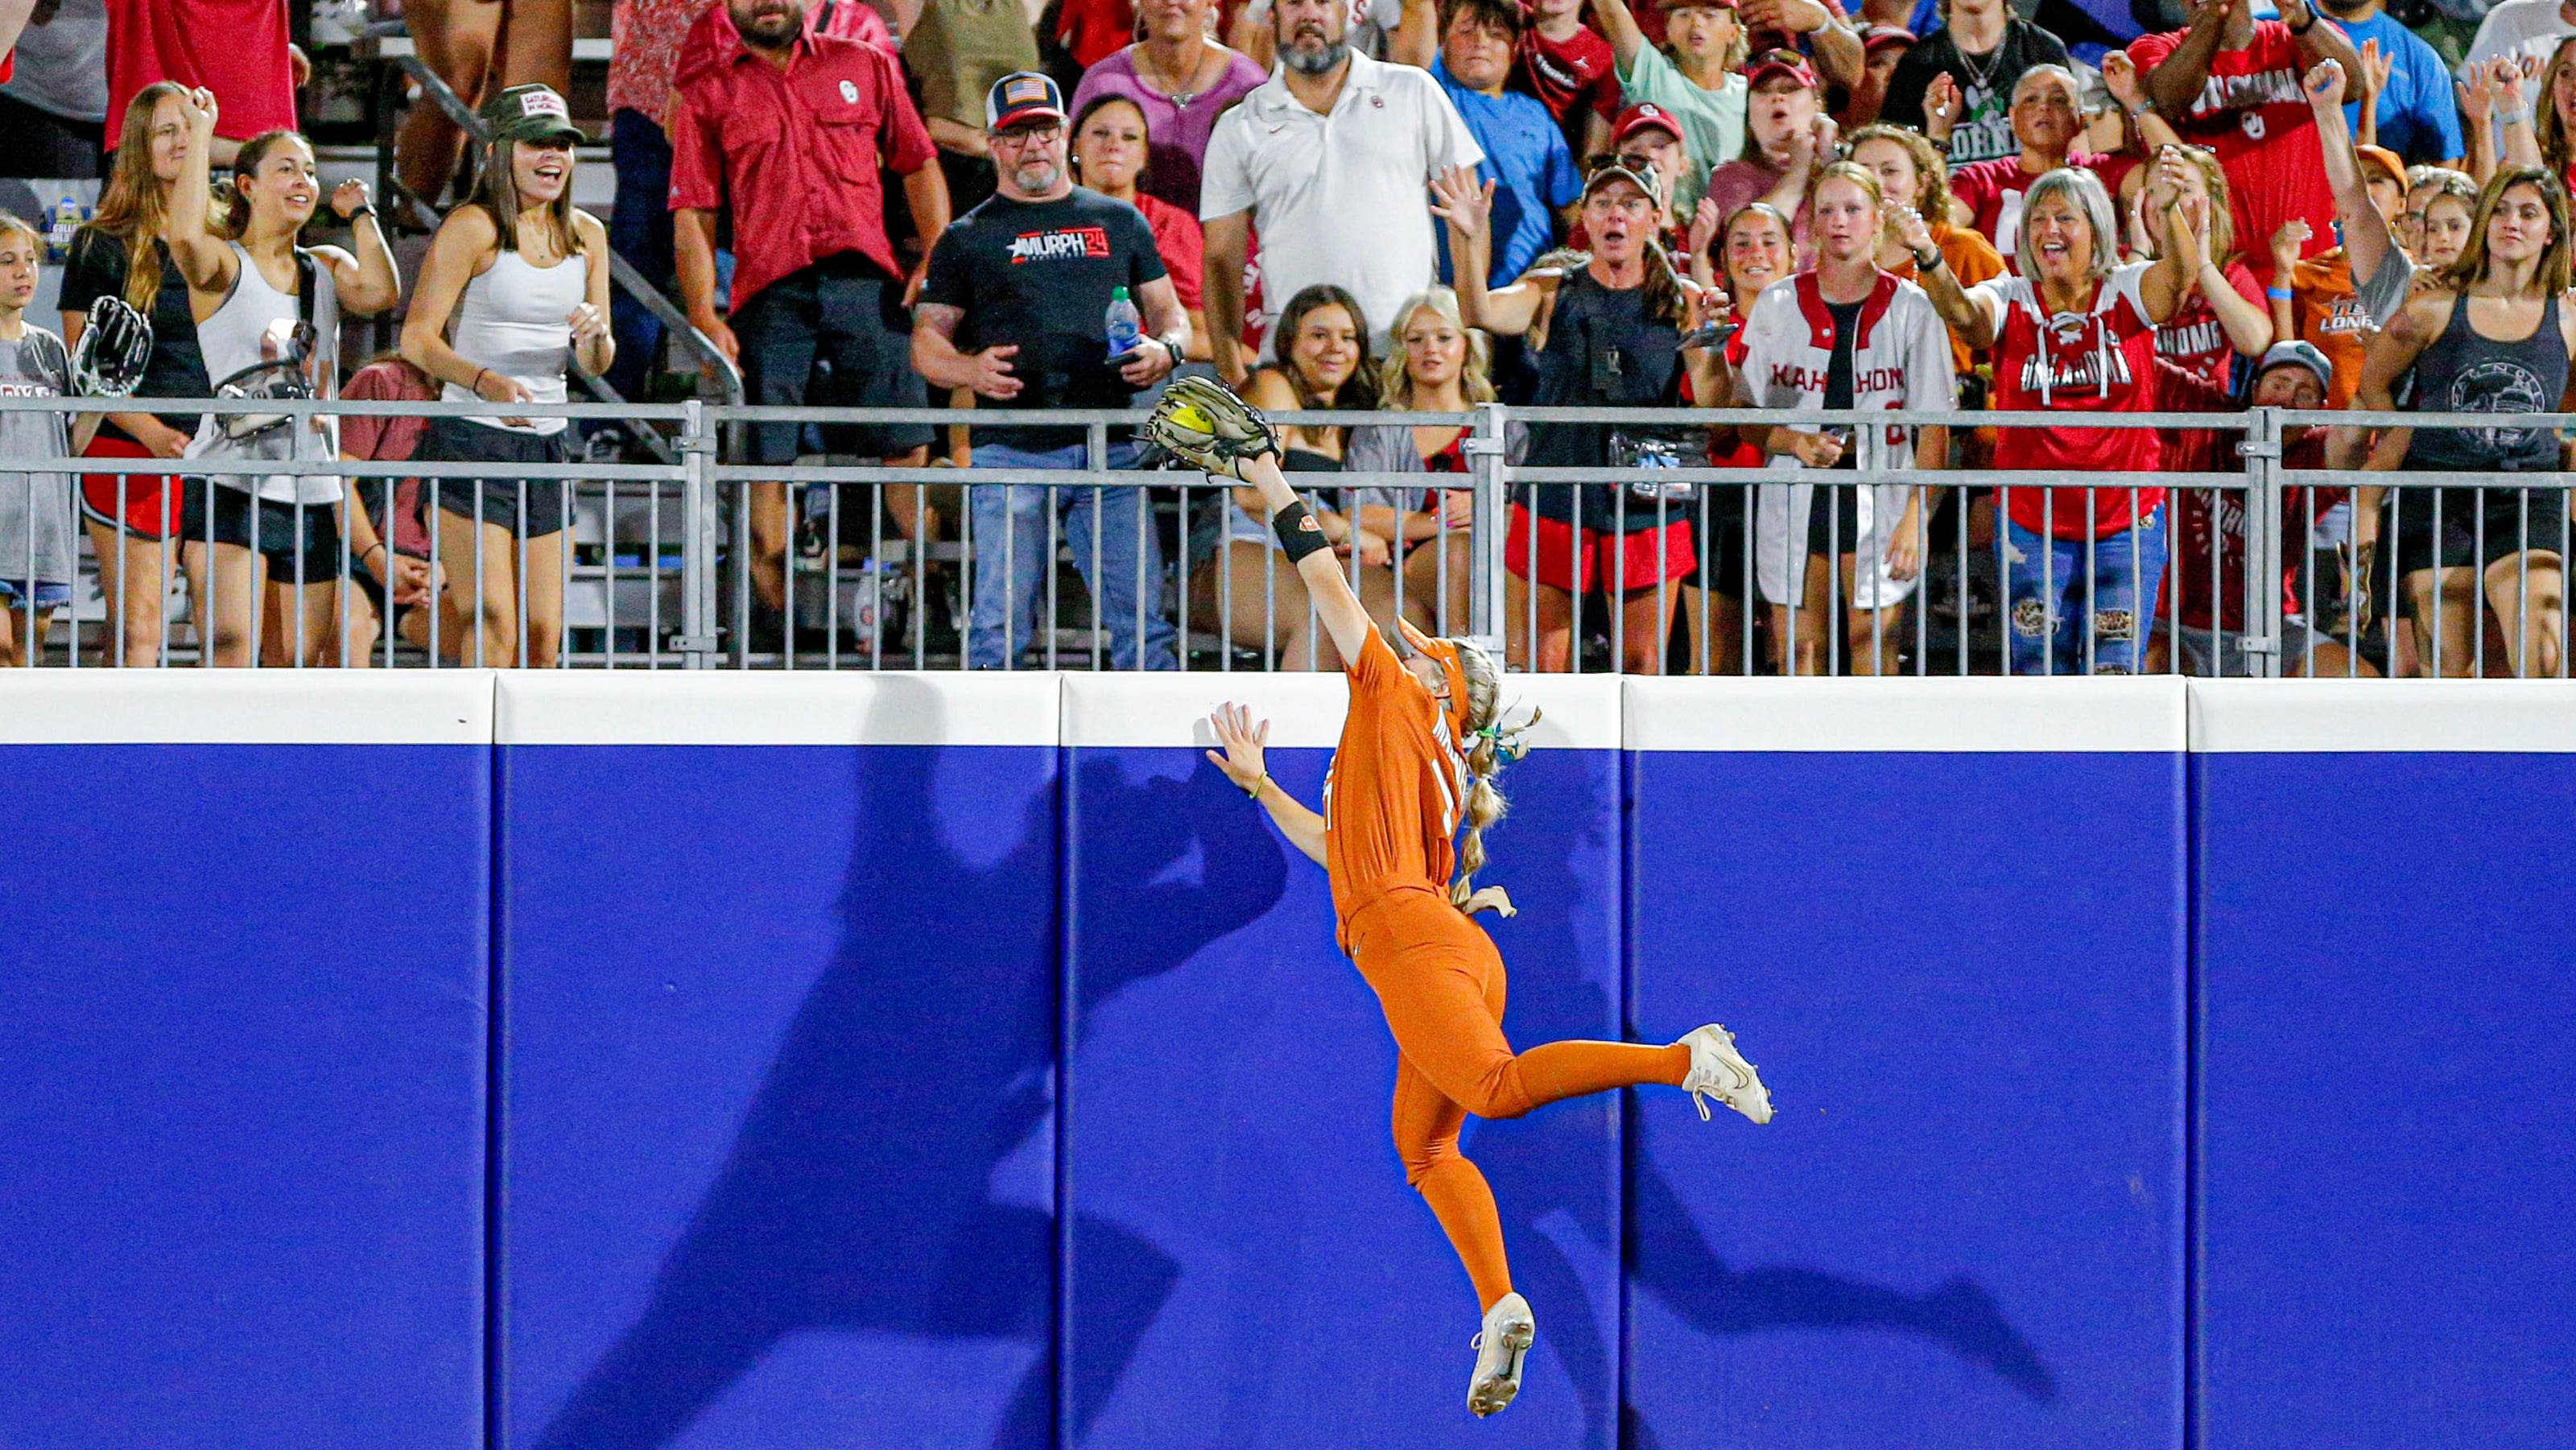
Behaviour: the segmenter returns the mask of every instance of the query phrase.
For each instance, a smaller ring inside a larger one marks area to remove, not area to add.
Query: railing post
[[[1506,614],[1504,568],[1507,507],[1506,450],[1508,419],[1507,406],[1497,401],[1479,404],[1474,432],[1463,444],[1472,472],[1475,506],[1471,530],[1469,634],[1498,660],[1505,658]]]
[[[2244,446],[2248,481],[2244,496],[2246,569],[2244,651],[2264,678],[2278,677],[2281,671],[2283,547],[2282,446],[2278,409],[2254,406]],[[2224,624],[2214,613],[2213,624]]]
[[[672,644],[685,658],[685,669],[709,669],[709,657],[717,648],[716,607],[718,591],[716,578],[719,532],[711,467],[720,455],[719,436],[707,419],[703,400],[686,400],[682,427],[683,507],[681,634]]]

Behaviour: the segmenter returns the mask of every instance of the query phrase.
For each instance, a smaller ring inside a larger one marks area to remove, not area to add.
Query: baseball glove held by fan
[[[1192,375],[1174,380],[1143,429],[1148,444],[1189,466],[1211,474],[1242,479],[1241,464],[1248,459],[1280,453],[1277,435],[1262,413],[1219,383]]]
[[[153,331],[149,320],[134,308],[115,296],[100,296],[90,306],[83,332],[71,355],[69,392],[84,397],[128,397],[141,385],[153,345]]]

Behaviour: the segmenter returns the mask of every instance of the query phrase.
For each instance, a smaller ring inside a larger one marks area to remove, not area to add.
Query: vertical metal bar
[[[422,480],[428,495],[424,518],[430,530],[433,560],[443,565],[443,553],[438,546],[438,533],[443,522],[440,507],[443,480],[435,475]],[[442,666],[443,620],[443,599],[434,596],[429,613],[429,633],[430,641],[428,667],[434,670]]]
[[[2084,488],[2085,536],[2083,543],[2083,610],[2079,625],[2079,638],[2082,642],[2082,672],[2090,676],[2098,670],[2098,643],[2096,625],[2098,606],[2097,584],[2099,568],[2098,555],[2098,491],[2096,485],[2088,483]],[[2139,521],[2132,515],[2128,525],[2132,553],[2136,552]]]
[[[717,492],[710,469],[720,449],[701,400],[691,399],[683,403],[682,440],[683,448],[681,598],[684,668],[694,670],[709,669],[716,636],[716,557],[718,542]],[[658,644],[659,560],[657,487],[656,522],[656,651]]]
[[[1626,673],[1624,618],[1628,591],[1625,570],[1627,559],[1626,503],[1629,493],[1625,479],[1613,479],[1614,547],[1610,594],[1607,601],[1611,622],[1611,674]]]
[[[2443,678],[2444,607],[2443,586],[2445,543],[2444,511],[2445,491],[2438,481],[2433,487],[2431,547],[2432,580],[2431,663],[2434,678]]]
[[[114,538],[117,584],[110,626],[113,637],[109,650],[116,667],[126,667],[126,633],[130,617],[131,570],[126,538],[131,475],[121,472],[115,475],[115,517]],[[170,528],[167,501],[168,488],[165,481],[161,503],[155,509],[162,525],[158,532],[164,536],[164,550]],[[160,604],[166,617],[166,594],[165,590]]]
[[[1818,490],[1827,496],[1828,552],[1823,562],[1827,586],[1826,616],[1818,623],[1825,656],[1825,674],[1829,677],[1841,674],[1848,665],[1844,648],[1847,636],[1842,617],[1845,607],[1857,607],[1856,601],[1846,598],[1840,582],[1839,555],[1840,551],[1839,528],[1844,489],[1828,482]],[[1856,526],[1858,501],[1856,494],[1853,498]]]
[[[1178,587],[1176,602],[1176,665],[1186,671],[1189,655],[1189,609],[1192,590],[1189,553],[1190,527],[1190,488],[1185,482],[1178,485]]]
[[[1473,433],[1475,446],[1467,453],[1475,499],[1470,522],[1469,616],[1465,628],[1489,646],[1498,660],[1507,659],[1506,576],[1505,542],[1510,464],[1507,454],[1508,411],[1501,402],[1487,402],[1477,406]]]
[[[647,586],[647,616],[646,663],[648,669],[658,669],[662,642],[660,588],[662,568],[660,542],[660,505],[665,494],[664,480],[657,477],[649,482],[645,557]]]
[[[2040,621],[2043,627],[2043,676],[2053,677],[2058,601],[2053,573],[2055,539],[2053,513],[2055,487],[2042,490],[2043,518],[2040,543],[2042,558],[2040,601]]]
[[[1569,576],[1571,583],[1569,617],[1569,673],[1581,675],[1584,638],[1582,608],[1587,589],[1586,562],[1582,523],[1584,497],[1581,483],[1568,486],[1571,499],[1569,537]]]
[[[2256,674],[2275,679],[2281,674],[2280,645],[2283,629],[2280,582],[2284,574],[2279,522],[2284,515],[2282,491],[2283,435],[2278,408],[2253,408],[2251,423],[2255,446],[2247,448],[2251,491],[2245,502],[2245,532],[2248,573],[2244,619]],[[2212,625],[2223,625],[2224,620],[2213,612]],[[2213,638],[2223,638],[2223,630],[2213,630]]]
[[[1712,626],[1713,600],[1720,574],[1717,550],[1720,546],[1713,529],[1712,503],[1717,485],[1704,485],[1695,491],[1699,516],[1695,533],[1699,568],[1699,608],[1693,631],[1697,673],[1706,677],[1713,671],[1710,633]]]
[[[1538,669],[1537,649],[1539,522],[1538,502],[1540,485],[1531,483],[1527,511],[1531,522],[1527,543],[1525,603],[1526,621],[1525,645],[1527,668],[1534,672]]]
[[[2527,487],[2517,487],[2515,491],[2517,499],[2517,567],[2519,576],[2514,643],[2510,653],[2516,678],[2528,678],[2529,621],[2528,617],[2529,541],[2529,503]]]
[[[522,669],[531,667],[530,644],[531,629],[530,602],[527,574],[529,552],[528,535],[528,480],[524,476],[514,481],[513,487],[517,529],[513,537],[512,547],[514,570],[513,588],[517,603],[513,665]]]
[[[616,652],[617,628],[616,612],[619,578],[617,539],[617,479],[611,478],[605,481],[602,539],[602,558],[605,589],[604,668],[613,670],[617,667]],[[566,579],[570,579],[570,568],[567,564]]]
[[[1099,477],[1108,470],[1107,424],[1100,422],[1086,424],[1085,467],[1094,477],[1090,493],[1091,568],[1087,579],[1093,618],[1090,645],[1090,667],[1095,673],[1103,670],[1107,580],[1104,573],[1105,492]],[[1138,610],[1134,638],[1139,670],[1144,667],[1142,606],[1143,596],[1143,550],[1138,547],[1134,569]]]
[[[780,668],[792,672],[796,667],[797,622],[800,565],[798,544],[807,485],[801,480],[779,484],[783,494],[785,535],[782,540],[780,561],[782,584]],[[802,466],[805,455],[799,454],[796,466]]]

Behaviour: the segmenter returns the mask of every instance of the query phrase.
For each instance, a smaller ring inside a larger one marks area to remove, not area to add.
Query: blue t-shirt
[[[1561,128],[1543,103],[1526,94],[1508,91],[1491,96],[1457,85],[1437,59],[1431,72],[1450,98],[1485,155],[1478,176],[1497,182],[1490,226],[1494,240],[1488,285],[1508,284],[1553,243],[1555,235],[1554,209],[1573,203],[1581,193],[1582,179]],[[1441,276],[1452,278],[1445,225],[1434,229],[1441,248]]]
[[[2383,56],[2394,57],[2391,74],[2378,106],[2377,142],[2411,164],[2443,161],[2466,154],[2451,73],[2437,51],[2384,11],[2363,21],[2337,20],[2357,52],[2366,41],[2377,40]],[[2346,103],[2347,121],[2358,136],[2359,100]],[[2358,95],[2358,85],[2351,85],[2347,93]]]

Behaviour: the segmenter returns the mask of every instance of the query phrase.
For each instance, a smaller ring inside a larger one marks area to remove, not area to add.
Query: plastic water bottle
[[[1133,351],[1142,344],[1141,314],[1124,286],[1114,288],[1112,300],[1105,313],[1105,330],[1109,356],[1113,361]]]

